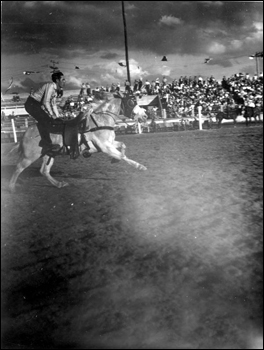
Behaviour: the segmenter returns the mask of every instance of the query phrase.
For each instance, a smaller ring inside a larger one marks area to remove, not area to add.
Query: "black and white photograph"
[[[263,1],[1,1],[1,349],[263,349]]]

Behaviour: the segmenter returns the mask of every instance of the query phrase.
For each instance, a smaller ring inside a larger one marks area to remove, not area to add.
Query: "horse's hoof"
[[[68,183],[64,181],[60,182],[60,184],[59,188],[65,187],[70,185],[68,184],[70,183]]]
[[[88,158],[92,155],[88,152],[90,151],[84,151],[82,154],[84,158]]]
[[[9,186],[9,192],[12,194],[16,193],[15,192],[15,186]]]
[[[138,167],[138,169],[144,171],[148,169],[144,166],[142,165],[141,165]]]

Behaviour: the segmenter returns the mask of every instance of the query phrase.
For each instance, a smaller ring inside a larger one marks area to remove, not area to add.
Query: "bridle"
[[[84,131],[85,132],[93,132],[99,130],[110,130],[114,131],[114,127],[108,126],[99,126],[95,118],[96,115],[99,114],[103,114],[108,115],[113,119],[115,123],[117,118],[118,118],[117,114],[109,111],[92,111],[92,114],[91,112],[90,117],[95,126],[95,127],[92,128]],[[118,92],[117,95],[117,97],[121,98],[121,109],[123,104],[123,107],[125,103],[131,102],[131,98],[126,99],[125,97]]]

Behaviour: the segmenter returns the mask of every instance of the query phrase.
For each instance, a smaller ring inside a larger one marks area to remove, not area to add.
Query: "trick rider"
[[[64,124],[64,121],[60,117],[57,107],[56,103],[56,99],[58,95],[65,85],[65,80],[64,76],[62,72],[54,72],[51,77],[53,82],[44,84],[41,88],[28,97],[25,103],[25,109],[33,118],[37,120],[37,125],[41,139],[38,146],[42,147],[42,156],[48,152],[57,152],[60,148],[60,144],[52,144],[49,130],[52,125],[57,125]]]

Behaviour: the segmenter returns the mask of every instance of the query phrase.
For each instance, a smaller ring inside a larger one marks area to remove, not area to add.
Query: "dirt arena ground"
[[[9,349],[197,349],[262,349],[263,305],[263,125],[250,127],[224,128],[217,130],[194,131],[116,136],[126,143],[129,157],[147,166],[148,170],[142,173],[123,162],[111,164],[110,158],[103,154],[92,155],[89,159],[79,158],[75,161],[65,157],[57,157],[51,172],[55,178],[68,181],[70,186],[60,189],[54,187],[39,174],[40,160],[21,173],[15,195],[8,192],[8,182],[15,166],[15,158],[2,157],[1,206],[2,214],[2,349]]]

